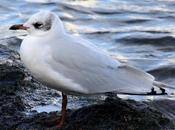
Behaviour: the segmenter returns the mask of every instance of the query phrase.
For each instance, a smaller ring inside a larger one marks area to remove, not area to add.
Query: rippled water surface
[[[2,44],[4,40],[16,35],[17,36],[23,35],[26,33],[24,32],[9,31],[8,28],[12,24],[25,22],[32,14],[41,10],[49,10],[55,12],[62,20],[68,32],[72,33],[74,35],[79,35],[90,40],[94,44],[103,49],[107,51],[122,61],[133,65],[141,68],[156,76],[155,77],[159,80],[166,82],[170,84],[175,85],[175,23],[175,0],[37,0],[28,0],[24,1],[20,0],[1,0],[0,7],[0,40]]]
[[[1,31],[0,34],[0,38],[3,39],[14,35],[14,32],[8,31],[8,26],[15,23],[22,23],[26,21],[32,14],[41,10],[50,10],[58,14],[63,21],[67,31],[76,35],[81,35],[91,41],[96,45],[116,55],[123,60],[140,67],[146,70],[152,70],[160,67],[174,64],[175,60],[174,59],[175,55],[174,51],[175,47],[174,48],[175,16],[175,2],[171,0],[147,0],[143,1],[137,0],[121,0],[123,1],[115,0],[64,0],[66,1],[60,0],[55,1],[49,0],[40,0],[36,3],[29,0],[25,1],[15,0],[2,0],[0,6],[0,27]],[[22,32],[18,32],[17,35],[22,35]]]

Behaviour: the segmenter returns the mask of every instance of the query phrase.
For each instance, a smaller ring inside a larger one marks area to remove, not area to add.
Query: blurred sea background
[[[33,14],[41,10],[49,10],[55,12],[61,19],[64,23],[67,32],[84,37],[100,48],[105,50],[115,57],[122,61],[142,69],[154,75],[157,80],[170,84],[175,86],[175,0],[1,0],[0,5],[0,43],[8,46],[13,49],[18,50],[19,48],[19,41],[12,38],[17,36],[17,37],[21,38],[27,33],[20,31],[9,31],[8,29],[10,25],[18,23],[23,23]],[[167,107],[167,102],[163,105],[157,107],[166,107],[175,114],[175,113],[171,107],[174,106],[174,96],[145,97],[139,96],[127,96],[121,95],[122,98],[131,98],[137,100],[168,99],[172,101]],[[35,109],[42,111],[47,109],[51,110],[58,109],[52,106],[40,107],[40,106]],[[89,101],[82,98],[84,106]],[[76,104],[72,103],[71,106],[77,106]]]

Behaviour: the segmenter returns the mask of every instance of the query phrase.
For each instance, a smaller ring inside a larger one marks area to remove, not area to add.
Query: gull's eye
[[[39,29],[44,25],[42,23],[37,22],[32,25],[37,29]]]

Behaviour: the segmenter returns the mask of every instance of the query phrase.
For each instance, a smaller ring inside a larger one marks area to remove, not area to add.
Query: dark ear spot
[[[45,24],[44,29],[45,30],[50,30],[52,25],[52,21],[50,17],[49,20],[48,18]]]
[[[33,26],[37,29],[39,29],[43,27],[43,23],[39,22],[35,22],[37,23],[33,23]]]

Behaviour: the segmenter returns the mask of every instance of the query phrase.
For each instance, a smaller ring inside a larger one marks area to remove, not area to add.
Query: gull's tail
[[[169,84],[163,83],[158,81],[154,81],[153,84],[155,86],[158,87],[162,91],[162,93],[165,93],[169,95],[175,95],[175,86],[169,85]],[[167,93],[168,92],[168,93]]]
[[[164,95],[175,96],[175,86],[174,86],[167,84],[157,81],[153,81],[153,86],[155,87],[152,87],[151,91],[146,93],[117,93],[120,94],[133,95],[137,95],[140,96],[138,95],[143,96],[154,96],[158,95],[156,96]],[[160,92],[158,92],[156,88],[160,89]]]

